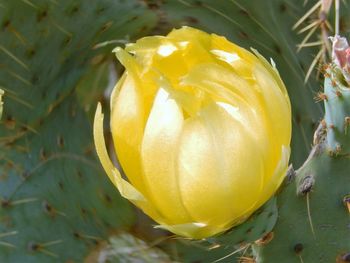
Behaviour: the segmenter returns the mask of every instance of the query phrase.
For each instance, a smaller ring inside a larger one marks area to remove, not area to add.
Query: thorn
[[[47,156],[46,152],[44,148],[41,148],[39,152],[39,159],[42,161],[46,160]]]
[[[257,262],[254,258],[246,257],[239,257],[238,262],[239,263],[255,263]]]
[[[6,237],[9,236],[17,235],[18,233],[18,231],[9,231],[11,232],[0,233],[0,238]]]
[[[38,7],[30,1],[28,0],[21,0],[22,2],[34,8],[34,9],[38,9]]]
[[[241,247],[227,255],[212,262],[213,263],[219,262],[240,252],[241,251],[245,250],[246,248],[250,246],[251,245],[248,245]]]
[[[0,50],[4,52],[6,54],[21,66],[27,70],[28,71],[29,71],[29,67],[22,61],[18,58],[12,53],[4,47],[1,44],[0,46]]]
[[[64,214],[64,213],[57,210],[50,204],[45,200],[44,200],[42,204],[43,207],[45,211],[46,212],[52,217],[53,217],[57,214],[62,216],[66,216],[66,214]]]
[[[6,71],[15,78],[17,79],[28,86],[33,86],[31,82],[28,80],[24,78],[18,74],[9,69],[6,68]]]
[[[317,145],[324,141],[324,140],[326,133],[326,123],[324,119],[323,119],[318,126],[314,134],[313,141],[313,145]]]
[[[342,98],[343,96],[342,92],[338,90],[336,91],[336,95],[338,98]]]
[[[342,150],[342,148],[340,144],[337,144],[335,150],[336,157],[339,153],[340,155],[340,153]]]
[[[207,249],[211,250],[216,249],[222,246],[219,244],[214,244]]]
[[[25,198],[27,199],[22,199],[14,201],[11,202],[11,205],[17,205],[26,203],[33,202],[39,200],[36,198]]]
[[[336,81],[333,79],[331,79],[331,83],[332,87],[336,87],[337,85]]]
[[[304,195],[310,192],[315,182],[313,175],[306,175],[302,180],[298,188],[298,192]]]
[[[10,243],[2,241],[0,241],[0,245],[3,246],[10,248],[16,248],[16,246]]]
[[[71,39],[73,36],[73,34],[68,31],[58,24],[52,19],[51,20],[52,24],[60,31],[66,35]]]
[[[321,41],[318,41],[314,42],[309,42],[304,44],[303,46],[304,48],[307,47],[313,47],[322,45],[324,43]],[[297,46],[299,49],[300,45],[300,44],[298,44]]]
[[[297,255],[301,254],[301,253],[303,250],[303,245],[301,243],[297,243],[294,247],[294,251]]]
[[[58,256],[58,255],[44,248],[46,246],[57,244],[63,242],[60,240],[56,240],[58,241],[53,241],[41,244],[34,242],[29,242],[28,246],[28,250],[35,252],[38,251],[42,253],[50,256],[53,257],[57,258]]]
[[[290,182],[295,178],[296,174],[296,173],[294,169],[292,164],[290,164],[286,173],[287,182]]]
[[[344,253],[337,256],[336,261],[336,263],[345,263],[350,262],[350,252],[346,253]]]
[[[302,17],[294,24],[292,29],[294,30],[308,18],[313,12],[321,6],[321,2],[323,1],[318,1],[309,11],[305,13],[303,17]]]
[[[348,128],[350,124],[350,118],[348,115],[346,118],[345,116],[344,123],[344,130],[346,136],[347,134]]]
[[[313,234],[314,238],[316,238],[314,228],[312,219],[311,214],[310,206],[309,193],[306,194],[307,207],[308,217],[311,230],[312,234]]]
[[[57,138],[57,144],[60,148],[64,147],[64,140],[62,136],[63,135],[58,135]]]
[[[268,244],[274,237],[274,233],[272,232],[267,233],[266,235],[259,239],[255,241],[255,244],[260,245],[258,246],[262,246]]]
[[[305,76],[304,82],[305,84],[308,80],[311,74],[317,63],[318,62],[319,62],[321,58],[324,51],[324,48],[322,48],[317,54],[313,60]]]
[[[328,101],[328,97],[325,93],[321,92],[318,92],[316,96],[314,98],[316,102],[327,101]]]
[[[41,244],[42,247],[46,247],[58,244],[63,242],[63,240],[53,240],[55,241],[51,241],[44,243]]]
[[[301,44],[298,45],[298,47],[297,52],[301,52],[300,51],[308,41],[318,28],[319,27],[315,27],[313,28],[312,28],[304,38],[301,43]]]

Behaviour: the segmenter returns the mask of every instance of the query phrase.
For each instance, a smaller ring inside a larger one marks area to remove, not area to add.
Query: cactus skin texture
[[[346,255],[350,252],[349,215],[346,198],[350,191],[349,186],[349,178],[348,173],[350,166],[348,157],[342,156],[330,156],[325,145],[317,145],[314,150],[314,154],[297,173],[296,177],[282,192],[278,197],[279,214],[279,218],[277,223],[273,230],[275,236],[270,243],[262,246],[255,246],[257,263],[282,262],[288,263],[313,262],[327,263],[330,262],[346,262]],[[296,187],[298,195],[295,197]]]
[[[114,45],[98,49],[92,48],[97,44],[108,40],[121,39],[146,34],[155,22],[155,15],[146,9],[145,5],[137,1],[67,1],[15,0],[0,2],[0,86],[5,92],[4,96],[5,102],[0,131],[0,262],[81,262],[102,240],[106,240],[113,229],[129,229],[135,219],[134,212],[130,205],[123,201],[105,176],[96,160],[92,139],[92,131],[90,122],[73,92],[80,78],[91,66],[96,57],[103,61],[104,54],[110,54]]]

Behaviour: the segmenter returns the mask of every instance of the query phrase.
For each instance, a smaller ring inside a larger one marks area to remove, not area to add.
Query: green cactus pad
[[[279,215],[278,221],[273,231],[274,237],[271,242],[264,246],[256,247],[257,255],[257,262],[261,263],[280,262],[289,263],[312,262],[324,263],[335,262],[347,262],[339,260],[350,252],[350,234],[349,230],[350,220],[348,208],[344,202],[344,198],[350,193],[350,184],[348,171],[350,170],[350,163],[348,157],[341,157],[335,158],[324,152],[316,155],[312,158],[298,171],[295,183],[290,184],[278,197]],[[299,193],[296,197],[296,192]]]
[[[324,101],[325,109],[325,124],[327,127],[327,143],[330,150],[335,154],[346,154],[350,152],[350,89],[344,80],[341,73],[339,69],[330,66],[325,75],[324,90],[326,97]]]
[[[107,239],[109,232],[115,229],[126,229],[135,221],[130,204],[119,196],[104,174],[96,160],[91,141],[91,133],[81,132],[91,130],[91,128],[77,103],[73,98],[66,101],[55,110],[50,117],[42,123],[37,135],[24,137],[15,144],[2,147],[1,173],[2,177],[0,187],[1,198],[0,219],[0,258],[2,262],[66,262],[70,260],[79,262],[102,241]]]

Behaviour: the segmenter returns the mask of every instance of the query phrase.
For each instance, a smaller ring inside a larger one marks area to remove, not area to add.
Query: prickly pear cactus
[[[291,29],[298,19],[318,1],[307,1],[304,9],[292,0],[253,1],[235,0],[169,0],[165,1],[151,0],[95,0],[91,1],[71,0],[0,0],[0,90],[5,102],[0,127],[0,262],[80,262],[91,259],[91,254],[106,251],[98,249],[116,232],[134,227],[135,215],[131,207],[121,199],[96,162],[92,139],[90,108],[101,99],[111,77],[115,75],[117,66],[111,62],[111,50],[117,45],[121,45],[147,34],[162,34],[174,27],[189,25],[220,34],[247,48],[255,47],[267,58],[273,58],[288,89],[293,105],[293,147],[292,159],[295,167],[301,165],[309,152],[313,131],[323,112],[321,104],[315,104],[313,98],[319,85],[313,76],[304,84],[307,69],[318,49],[313,47],[296,52],[296,46],[303,38]],[[350,249],[348,212],[349,200],[349,181],[346,176],[349,141],[347,130],[349,111],[349,94],[342,78],[336,77],[339,71],[330,66],[327,70],[325,89],[326,115],[323,128],[318,129],[327,133],[325,142],[322,138],[316,142],[312,155],[280,193],[245,223],[223,236],[197,243],[180,240],[168,240],[158,244],[176,262],[211,262],[219,259],[223,262],[347,262]],[[340,24],[346,32],[349,18],[343,17]],[[126,244],[113,240],[111,246],[122,247]],[[169,257],[157,252],[162,262]],[[116,256],[107,260],[120,262]],[[136,233],[150,239],[147,234]]]

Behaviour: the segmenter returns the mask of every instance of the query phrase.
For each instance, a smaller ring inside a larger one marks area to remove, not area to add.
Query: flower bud
[[[103,117],[100,104],[95,115],[94,132],[96,149],[105,170],[122,195],[140,208],[163,228],[179,235],[194,238],[205,238],[222,232],[242,222],[272,196],[283,180],[288,165],[291,134],[291,110],[287,91],[275,67],[270,65],[258,52],[252,53],[230,42],[226,38],[188,27],[172,31],[166,36],[153,36],[140,39],[135,43],[128,44],[125,49],[115,48],[116,56],[126,69],[111,95],[111,116],[110,123],[115,149],[121,166],[129,181],[123,179],[108,157],[103,136]]]
[[[348,84],[349,86],[350,84],[350,48],[347,40],[345,37],[341,37],[338,35],[334,36],[336,37],[330,37],[331,40],[333,44],[332,55],[332,61],[339,67],[343,74],[344,78]]]

